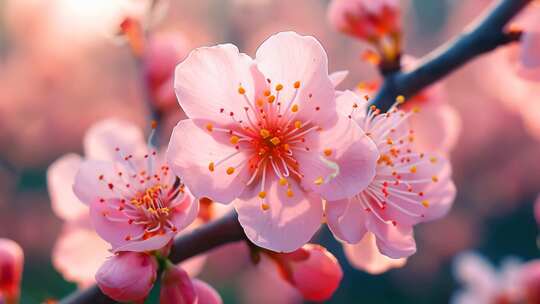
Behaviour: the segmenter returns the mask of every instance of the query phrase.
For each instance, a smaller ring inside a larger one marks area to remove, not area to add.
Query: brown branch
[[[477,56],[490,51],[497,47],[519,39],[521,35],[517,32],[505,32],[504,28],[511,19],[532,0],[500,0],[483,16],[471,27],[458,37],[442,46],[425,57],[414,70],[407,72],[396,71],[386,75],[384,83],[373,102],[377,107],[386,110],[394,103],[396,96],[401,95],[408,97],[413,96],[421,90],[444,77]],[[177,238],[174,243],[170,256],[172,262],[177,263],[225,244],[246,239],[244,232],[237,219],[237,213],[233,212],[218,220],[209,223]],[[62,300],[61,304],[93,304],[116,303],[102,294],[98,287],[94,285],[87,289],[75,292]]]
[[[384,111],[394,104],[397,96],[402,95],[408,98],[413,96],[425,88],[441,79],[479,55],[489,52],[502,45],[519,40],[522,34],[518,32],[507,32],[505,28],[509,21],[533,0],[499,0],[461,34],[424,57],[415,69],[405,72],[397,71],[386,75],[383,85],[371,103]]]

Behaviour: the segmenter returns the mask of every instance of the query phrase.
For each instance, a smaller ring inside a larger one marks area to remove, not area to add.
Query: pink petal
[[[333,73],[329,75],[329,77],[334,87],[334,88],[340,85],[345,79],[348,76],[349,72],[350,71],[344,70],[340,71],[334,72]]]
[[[197,299],[197,295],[191,280],[188,274],[183,269],[178,266],[171,266],[164,271],[162,276],[161,283],[160,297],[159,304],[193,304],[198,303]]]
[[[84,139],[84,149],[86,158],[93,160],[105,160],[109,161],[116,160],[120,160],[130,154],[136,155],[138,154],[143,155],[146,150],[146,144],[141,129],[137,126],[129,122],[114,118],[110,118],[99,122],[93,125],[86,133]],[[117,147],[121,151],[115,151]]]
[[[176,175],[182,176],[184,181],[195,197],[208,197],[215,201],[223,203],[229,203],[241,194],[249,177],[247,167],[236,171],[230,175],[226,174],[227,167],[234,167],[246,159],[246,156],[242,153],[224,162],[215,168],[213,172],[208,169],[211,162],[215,163],[238,151],[233,146],[225,142],[216,140],[206,129],[202,129],[192,120],[183,120],[174,128],[170,143],[167,152],[167,159],[173,170]]]
[[[87,160],[87,161],[82,162],[76,175],[73,187],[73,191],[80,201],[88,205],[101,199],[115,198],[117,195],[113,190],[108,187],[108,183],[112,182],[115,177],[116,179],[116,171],[111,162]]]
[[[421,151],[443,152],[445,153],[450,152],[457,142],[461,129],[461,118],[455,109],[451,106],[444,103],[438,104],[429,104],[421,107],[420,112],[411,116],[409,120],[410,124],[416,135],[415,138],[416,147]]]
[[[192,282],[198,299],[197,304],[222,304],[223,302],[220,296],[214,288],[208,284],[195,278]]]
[[[323,214],[321,199],[317,196],[303,191],[293,182],[289,182],[293,194],[292,198],[287,195],[287,186],[280,186],[273,173],[267,175],[265,191],[266,195],[264,202],[268,207],[266,211],[262,209],[263,200],[256,195],[262,190],[258,187],[250,187],[235,203],[239,221],[249,239],[258,246],[278,252],[290,252],[299,248],[310,240],[320,226]]]
[[[81,287],[86,287],[95,282],[94,276],[100,266],[110,254],[108,250],[110,246],[97,235],[93,228],[90,227],[89,220],[87,217],[83,222],[77,221],[69,222],[65,224],[58,239],[53,247],[52,259],[54,267],[63,275],[64,279],[77,283]]]
[[[301,36],[294,32],[282,32],[268,38],[258,49],[256,55],[257,66],[267,79],[271,80],[272,85],[282,84],[284,88],[279,94],[279,100],[287,104],[291,102],[295,94],[294,83],[300,82],[299,92],[294,102],[299,106],[298,118],[303,121],[312,120],[319,124],[332,125],[336,117],[335,114],[334,87],[328,75],[328,59],[325,51],[319,42],[311,36]]]
[[[64,220],[73,220],[89,212],[88,207],[83,204],[75,195],[73,192],[73,184],[78,170],[81,163],[81,156],[74,154],[66,154],[50,165],[47,171],[47,182],[52,208],[55,214]]]
[[[380,253],[376,245],[376,241],[375,236],[371,233],[366,233],[361,241],[355,245],[344,244],[344,251],[347,258],[354,267],[372,274],[381,274],[393,268],[399,268],[404,266],[407,260],[406,258],[396,259],[392,259]]]
[[[24,260],[24,254],[22,248],[15,242],[9,239],[1,238],[0,239],[0,295],[5,296],[6,302],[9,303],[17,303],[20,293],[20,285],[22,276]]]
[[[175,206],[175,210],[172,218],[172,222],[179,231],[180,231],[192,224],[197,217],[199,210],[199,201],[195,199],[186,187],[184,190],[184,198],[180,205]]]
[[[161,249],[164,247],[174,238],[175,234],[170,231],[162,235],[153,236],[145,240],[137,241],[126,241],[123,245],[119,245],[115,247],[113,245],[113,251],[115,253],[124,251],[143,252],[152,251]]]
[[[455,260],[453,266],[456,279],[469,286],[467,287],[472,291],[481,295],[492,294],[497,291],[498,285],[498,275],[493,267],[482,257],[474,253],[461,253]]]
[[[244,97],[238,93],[239,86],[243,87],[249,100],[253,101],[256,93],[252,67],[253,62],[246,54],[241,54],[235,46],[230,44],[217,45],[219,46],[198,48],[190,53],[187,59],[178,65],[175,72],[175,90],[180,104],[187,116],[193,119],[200,118],[208,119],[214,122],[231,123],[230,112],[243,116],[245,112],[243,108],[246,104]]]
[[[372,218],[367,223],[367,229],[373,233],[376,237],[376,243],[381,253],[391,258],[397,259],[412,256],[416,251],[416,244],[414,239],[412,226],[400,225],[395,226],[390,223],[382,222],[376,219]]]
[[[342,200],[326,202],[325,209],[328,226],[336,238],[352,244],[360,242],[367,231],[365,227],[366,225],[367,215],[361,204],[353,200],[344,199]]]
[[[327,200],[337,200],[351,197],[365,189],[374,178],[376,171],[376,162],[379,157],[377,148],[371,139],[367,137],[357,124],[352,120],[340,115],[338,121],[335,126],[329,129],[325,129],[319,133],[320,140],[318,150],[318,154],[312,153],[299,153],[297,159],[300,163],[300,168],[305,176],[302,180],[304,188],[320,193]],[[337,176],[323,176],[314,163],[326,163],[326,161],[336,164],[339,169],[333,174]],[[304,167],[304,160],[308,156],[317,158]],[[321,176],[324,178],[324,182],[318,186],[314,181]],[[329,151],[330,155],[324,153]]]

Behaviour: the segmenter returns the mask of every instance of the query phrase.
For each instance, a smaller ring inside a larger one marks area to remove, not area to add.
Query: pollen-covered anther
[[[292,106],[291,109],[292,112],[298,112],[299,108],[297,104],[296,104]]]
[[[235,171],[235,168],[233,167],[228,167],[226,171],[226,172],[228,175],[232,175]]]
[[[263,94],[264,94],[264,96],[268,97],[268,96],[272,95],[271,94],[270,90],[265,90]]]
[[[421,110],[422,109],[418,106],[416,106],[412,108],[412,112],[415,113],[419,113]]]
[[[434,182],[438,182],[439,180],[437,176],[432,176],[432,181]]]
[[[241,85],[238,89],[238,93],[242,95],[246,93],[246,91]]]
[[[318,184],[318,186],[323,184],[324,180],[322,177],[318,177],[314,182],[317,186]]]
[[[270,103],[273,103],[275,101],[276,97],[274,95],[270,95],[272,96],[269,96],[267,100],[269,104]]]
[[[294,122],[294,125],[296,129],[300,129],[302,126],[302,122],[299,120],[298,120]]]
[[[403,104],[405,101],[405,97],[402,95],[400,95],[396,97],[396,102],[399,104]]]
[[[332,155],[332,149],[324,149],[323,154],[324,152],[325,157],[326,155],[327,157]]]
[[[389,137],[386,141],[388,145],[392,145],[393,144],[393,140],[390,138]]]
[[[262,192],[259,192],[258,196],[262,199],[264,199],[266,196],[266,192],[264,191],[260,191]]]
[[[261,205],[261,209],[264,211],[266,211],[270,209],[270,206],[268,204],[264,203],[262,204]]]
[[[259,133],[260,133],[261,137],[263,137],[265,139],[269,137],[270,136],[270,132],[266,129],[261,129]]]
[[[213,172],[215,168],[215,166],[214,162],[210,162],[208,166],[209,171]]]
[[[427,200],[422,200],[422,202],[421,202],[424,207],[427,208],[429,207],[429,201]]]
[[[293,197],[294,195],[294,193],[291,188],[288,188],[286,193],[288,197]]]
[[[435,157],[431,157],[430,160],[431,163],[436,163],[437,162],[437,158]]]
[[[416,173],[417,171],[417,167],[415,166],[411,166],[410,171],[410,173]]]
[[[213,130],[213,125],[210,123],[209,122],[206,126],[206,129],[210,132],[214,131]]]
[[[275,146],[279,145],[281,141],[280,140],[278,137],[274,137],[270,139],[270,142]]]
[[[295,83],[294,81],[294,88],[297,89],[299,88],[301,84],[300,81],[296,81]]]
[[[262,107],[264,104],[263,100],[262,99],[258,99],[256,100],[256,104],[258,107]]]
[[[236,145],[239,141],[239,140],[238,136],[236,136],[234,135],[230,137],[230,142],[231,144]]]
[[[282,187],[283,186],[287,185],[287,179],[286,179],[282,177],[281,179],[280,177],[279,183]]]
[[[283,89],[283,85],[281,84],[277,84],[275,88],[276,91],[281,91]]]

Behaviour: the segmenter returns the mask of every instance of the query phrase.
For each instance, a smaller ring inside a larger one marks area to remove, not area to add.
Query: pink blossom
[[[180,104],[190,119],[181,121],[174,129],[167,154],[173,171],[185,178],[185,183],[197,197],[208,197],[218,202],[228,203],[234,200],[239,219],[249,239],[259,246],[277,251],[293,251],[307,242],[319,227],[323,216],[321,197],[327,199],[340,199],[353,195],[357,189],[365,187],[373,176],[377,154],[373,144],[358,127],[336,113],[335,92],[328,75],[326,52],[313,37],[304,37],[292,32],[283,32],[271,37],[261,45],[254,61],[231,44],[196,49],[176,68],[175,87]],[[334,163],[339,156],[343,163]]]
[[[11,240],[0,238],[0,301],[2,301],[2,295],[6,303],[17,303],[19,298],[20,288],[24,259],[23,251],[17,243]]]
[[[465,253],[457,257],[454,266],[455,277],[464,284],[464,289],[455,293],[451,301],[452,304],[495,303],[538,303],[538,295],[540,280],[540,265],[538,260],[523,263],[513,258],[504,259],[501,269],[498,271],[483,258],[475,253]]]
[[[526,80],[535,81],[540,81],[540,55],[538,51],[540,44],[540,5],[536,3],[533,3],[518,17],[514,26],[517,26],[523,29],[523,36],[522,34],[518,60],[514,61],[516,71],[519,76]]]
[[[157,262],[154,257],[145,253],[131,252],[121,252],[110,258],[102,265],[96,274],[96,280],[99,287],[103,293],[117,301],[143,301],[147,296],[154,284],[157,274]]]
[[[291,253],[280,254],[278,253],[266,253],[271,260],[275,262],[282,277],[284,279],[298,290],[306,300],[315,301],[324,301],[329,299],[339,287],[343,274],[341,267],[335,257],[322,246],[313,244],[306,244],[301,248]]]
[[[393,268],[398,268],[403,267],[406,263],[407,259],[403,258],[397,259],[393,259],[381,254],[376,244],[376,238],[373,233],[367,232],[359,243],[351,245],[352,244],[344,244],[344,251],[348,260],[354,267],[372,274],[381,274]]]
[[[78,198],[90,207],[90,215],[92,224],[99,236],[111,244],[113,252],[126,251],[146,251],[157,250],[163,247],[181,230],[193,222],[197,215],[198,205],[179,178],[170,172],[169,167],[154,147],[145,145],[140,129],[127,123],[113,120],[100,123],[89,130],[84,142],[87,159],[82,163],[76,176],[73,188]]]
[[[222,304],[221,296],[209,285],[199,280],[193,280],[189,277],[188,273],[179,266],[169,266],[164,272],[161,279],[162,284],[160,294],[160,304]]]
[[[341,111],[348,114],[352,121],[358,123],[377,145],[380,155],[377,163],[376,176],[369,186],[350,198],[327,202],[326,207],[328,225],[337,238],[353,245],[361,241],[366,232],[372,232],[376,238],[376,244],[382,254],[395,259],[407,257],[415,253],[416,246],[413,234],[413,226],[418,223],[442,217],[448,212],[455,196],[455,187],[451,178],[451,169],[447,160],[431,153],[419,153],[414,146],[415,133],[408,128],[407,119],[415,113],[401,111],[394,107],[390,109],[388,113],[380,114],[378,110],[371,108],[367,115],[365,110],[367,103],[355,93],[348,91],[338,97],[337,102]]]
[[[335,29],[352,36],[376,44],[384,56],[389,59],[395,59],[400,51],[400,36],[401,30],[399,1],[395,0],[333,0],[330,5],[328,11],[328,17],[331,24]]]

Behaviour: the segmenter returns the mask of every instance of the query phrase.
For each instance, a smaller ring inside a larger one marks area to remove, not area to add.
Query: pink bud
[[[525,293],[526,303],[540,303],[540,261],[536,260],[537,261],[530,262],[523,266],[522,273],[523,285]]]
[[[170,267],[165,270],[162,277],[162,284],[160,294],[160,304],[193,304],[197,302],[197,298],[195,290],[189,275],[179,266],[173,266],[175,267]]]
[[[274,258],[282,268],[281,272],[288,281],[299,290],[305,299],[312,301],[323,301],[329,299],[338,288],[343,275],[342,269],[335,257],[323,247],[315,244],[307,244],[300,249],[292,253],[286,254],[274,255]]]
[[[384,36],[400,34],[400,13],[398,1],[394,0],[333,0],[329,7],[328,14],[330,22],[337,30],[355,37],[366,40],[377,40]]]
[[[19,295],[19,291],[24,260],[23,252],[20,246],[12,240],[6,239],[0,239],[0,295],[3,295],[5,302],[14,302],[18,301]]]
[[[195,278],[192,282],[198,299],[197,304],[222,304],[223,302],[220,296],[215,289],[206,283]]]
[[[143,301],[151,290],[156,279],[157,269],[158,265],[154,257],[145,253],[129,252],[122,252],[110,258],[101,266],[96,275],[96,281],[103,293],[117,301]]]

